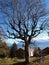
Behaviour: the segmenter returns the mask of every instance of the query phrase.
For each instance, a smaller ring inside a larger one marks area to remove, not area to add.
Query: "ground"
[[[0,65],[26,65],[24,61],[26,61],[24,59],[20,59],[14,58],[13,59],[9,58],[3,58],[1,59],[0,57]],[[30,62],[29,65],[49,65],[49,55],[39,58],[35,58],[37,57],[30,58]],[[41,61],[41,59],[42,59],[42,60]]]

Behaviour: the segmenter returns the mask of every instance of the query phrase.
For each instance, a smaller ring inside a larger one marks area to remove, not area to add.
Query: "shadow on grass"
[[[14,65],[26,65],[26,63],[24,62],[18,62],[20,63],[11,64]]]

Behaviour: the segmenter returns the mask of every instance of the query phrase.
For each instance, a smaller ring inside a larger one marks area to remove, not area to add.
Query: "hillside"
[[[48,55],[49,53],[49,47],[46,47],[46,48],[42,50],[42,54]]]

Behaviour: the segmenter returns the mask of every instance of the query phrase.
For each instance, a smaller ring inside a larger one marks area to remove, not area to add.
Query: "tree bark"
[[[29,53],[28,49],[29,45],[26,41],[25,44],[25,61],[27,65],[29,62]]]

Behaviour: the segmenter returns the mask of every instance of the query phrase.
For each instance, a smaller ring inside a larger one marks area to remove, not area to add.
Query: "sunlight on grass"
[[[17,62],[17,59],[16,58],[10,59],[12,58],[5,58],[1,59],[0,57],[0,65],[10,65]]]
[[[33,61],[36,60],[36,57],[33,57],[28,60],[31,62]]]
[[[0,57],[0,65],[11,65],[17,63],[15,64],[22,62],[22,64],[25,60],[26,59],[22,59],[12,58],[13,59],[9,58],[5,58],[1,59]],[[29,59],[30,63],[30,65],[39,65],[41,63],[34,61],[36,62],[32,62],[38,58],[35,57],[33,57]],[[48,55],[44,57],[44,60],[42,65],[49,65],[49,55]]]

